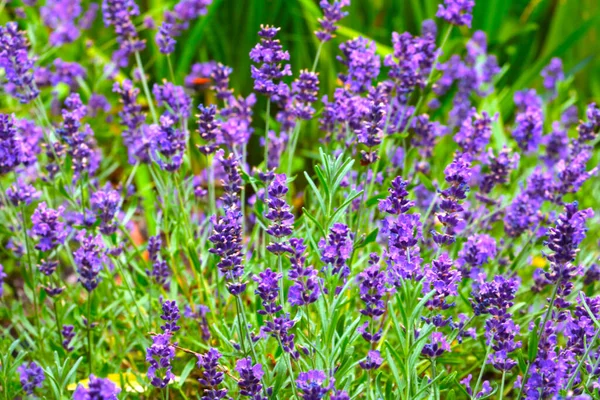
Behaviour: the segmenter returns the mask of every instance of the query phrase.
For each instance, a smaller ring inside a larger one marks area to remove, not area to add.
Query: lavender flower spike
[[[343,11],[341,7],[346,7],[350,5],[350,0],[335,0],[331,4],[329,0],[321,0],[319,4],[320,7],[323,11],[323,18],[319,18],[318,21],[322,27],[314,33],[321,42],[328,42],[334,37],[338,27],[335,24],[348,15],[348,11]]]
[[[444,4],[439,6],[436,16],[445,20],[449,23],[454,25],[471,27],[472,17],[472,10],[475,5],[475,1],[471,0],[444,0]]]
[[[7,82],[4,88],[6,92],[18,99],[22,103],[28,103],[34,99],[39,95],[39,90],[36,89],[32,70],[34,66],[34,60],[29,58],[28,51],[29,44],[25,36],[24,32],[18,30],[18,25],[14,22],[9,22],[4,26],[0,26],[0,68],[4,69],[4,74]]]
[[[103,378],[98,378],[92,374],[89,377],[88,389],[81,384],[78,385],[73,395],[73,400],[118,400],[118,394],[122,391],[111,380]]]

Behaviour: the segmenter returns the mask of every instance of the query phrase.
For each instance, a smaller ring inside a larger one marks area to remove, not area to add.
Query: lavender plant
[[[0,4],[0,154],[0,392],[7,399],[32,397],[87,399],[155,398],[248,399],[600,399],[599,223],[597,213],[600,110],[595,103],[584,105],[570,85],[574,72],[559,57],[548,57],[535,84],[512,91],[497,85],[510,67],[500,65],[484,31],[472,31],[477,15],[474,0],[443,0],[417,31],[390,32],[387,43],[356,35],[343,22],[354,9],[348,0],[320,0],[310,24],[315,27],[313,64],[296,67],[294,37],[265,16],[244,62],[230,66],[208,59],[197,30],[223,1],[183,0],[149,9],[134,0],[102,0],[103,28],[93,22],[99,7],[95,2],[50,0],[41,5],[29,0]],[[198,49],[203,62],[181,72],[178,62],[185,45]],[[63,60],[57,49],[76,47],[82,52],[76,60]],[[100,46],[94,43],[92,26],[111,38]],[[318,62],[324,52],[334,52],[336,64]],[[499,106],[499,95],[513,102],[509,111]],[[238,88],[239,81],[251,82],[251,93]],[[323,82],[337,78],[332,92]]]

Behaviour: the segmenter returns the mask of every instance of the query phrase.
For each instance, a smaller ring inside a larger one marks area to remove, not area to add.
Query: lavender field
[[[0,399],[303,399],[307,400],[394,399],[600,399],[600,136],[599,4],[593,1],[449,0],[172,0],[0,0]]]

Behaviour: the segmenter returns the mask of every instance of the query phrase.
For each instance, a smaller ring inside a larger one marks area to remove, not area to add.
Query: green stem
[[[135,53],[135,57],[138,68],[141,78],[142,84],[144,91],[153,119],[154,123],[157,124],[158,120],[149,88],[141,58],[138,50]]]
[[[277,339],[280,347],[282,349],[283,353],[290,376],[291,388],[294,398],[299,399],[296,389],[295,385],[295,381],[294,377],[293,368],[291,363],[290,354],[284,351],[283,348],[283,344],[280,337],[278,335]]]
[[[32,289],[32,293],[34,309],[34,315],[36,327],[38,341],[40,342],[42,350],[45,354],[45,349],[44,340],[42,340],[42,337],[40,321],[39,309],[37,301],[37,275],[33,266],[31,258],[31,254],[29,240],[29,236],[26,229],[25,208],[23,203],[21,203],[20,207],[22,223],[22,232],[23,232],[26,249],[27,256],[27,260],[31,277]],[[15,181],[16,183],[16,176]]]
[[[320,56],[324,43],[325,42],[320,42],[319,46],[316,53],[311,72],[315,72]]]
[[[474,399],[478,392],[479,387],[482,379],[486,364],[491,348],[493,337],[489,340],[489,343],[487,347],[486,346],[486,351],[477,381],[473,391],[473,395],[472,399]]]
[[[91,319],[92,297],[92,292],[88,292],[88,300],[87,321],[87,325],[88,347],[88,370],[90,376],[93,371],[92,346],[92,324]]]
[[[54,300],[56,301],[53,301],[53,308],[55,315],[55,320],[57,332],[58,334],[59,342],[63,342],[62,341],[61,324],[60,321],[57,303],[58,303],[58,300]]]
[[[507,371],[503,370],[501,384],[499,395],[499,400],[502,400],[503,398],[504,392],[505,376],[506,372]]]
[[[264,146],[264,167],[266,172],[268,169],[267,164],[268,166],[268,152],[269,154],[268,147],[268,138],[269,128],[270,112],[271,100],[270,97],[267,101],[265,120]]]

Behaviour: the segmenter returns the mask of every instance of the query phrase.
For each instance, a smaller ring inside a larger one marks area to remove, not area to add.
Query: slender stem
[[[88,347],[88,371],[91,376],[93,370],[92,347],[92,324],[91,319],[92,297],[92,292],[88,292],[88,298],[87,321],[87,325]]]
[[[578,373],[585,361],[585,360],[588,356],[594,344],[600,333],[600,329],[597,329],[596,333],[595,334],[591,340],[587,348],[585,353],[582,357],[575,370],[569,380],[566,388],[566,392],[569,393],[570,390]],[[592,373],[593,375],[593,370]]]
[[[126,276],[119,260],[115,259],[115,263],[117,267],[118,271],[121,275],[127,289],[135,305],[141,320],[144,320],[143,315],[141,308],[138,303],[137,299],[128,279]],[[146,320],[146,326],[147,330],[151,329],[149,320]]]
[[[271,100],[269,97],[267,101],[265,120],[264,146],[264,161],[265,165],[264,166],[266,172],[268,169],[267,165],[268,165],[268,157],[269,152],[268,147],[269,138],[268,140],[269,126],[270,114]]]
[[[503,398],[504,392],[505,376],[506,372],[507,371],[503,370],[501,384],[499,395],[499,400],[502,400]]]
[[[325,42],[320,42],[315,57],[311,71],[311,72],[315,72],[320,56],[324,43]]]
[[[482,379],[486,364],[491,348],[493,338],[494,337],[490,338],[489,343],[486,348],[486,351],[477,381],[473,391],[473,396],[477,396],[478,390]],[[472,397],[472,399],[474,398],[476,397]]]
[[[22,232],[23,232],[26,249],[27,256],[27,260],[31,277],[32,287],[32,293],[34,309],[34,315],[38,340],[41,344],[42,352],[45,352],[44,340],[40,340],[42,339],[39,311],[37,300],[37,275],[31,260],[31,254],[29,240],[29,236],[26,229],[25,208],[23,203],[21,203],[20,208],[22,223]],[[15,179],[16,182],[16,176]]]
[[[58,309],[57,302],[58,304],[58,300],[54,300],[56,301],[53,301],[53,308],[55,315],[55,322],[59,340],[59,342],[62,341],[62,337],[61,326]]]
[[[283,352],[283,353],[290,376],[291,387],[294,398],[299,399],[296,389],[294,376],[293,369],[291,362],[290,354],[286,352],[285,352],[281,338],[278,335],[277,338],[279,345]]]
[[[285,304],[284,287],[283,270],[281,253],[277,255],[278,263],[278,271],[281,276],[279,280],[280,291],[279,295],[279,299],[281,307],[284,307]]]
[[[436,371],[436,362],[435,358],[431,360],[432,380],[435,380],[437,374]],[[439,388],[437,382],[434,382],[433,387],[434,395],[434,399],[437,400],[439,399]]]
[[[138,68],[141,78],[142,84],[144,91],[153,119],[154,123],[157,124],[158,120],[156,112],[151,95],[148,84],[145,74],[144,69],[140,55],[138,51],[136,51],[135,56]]]

